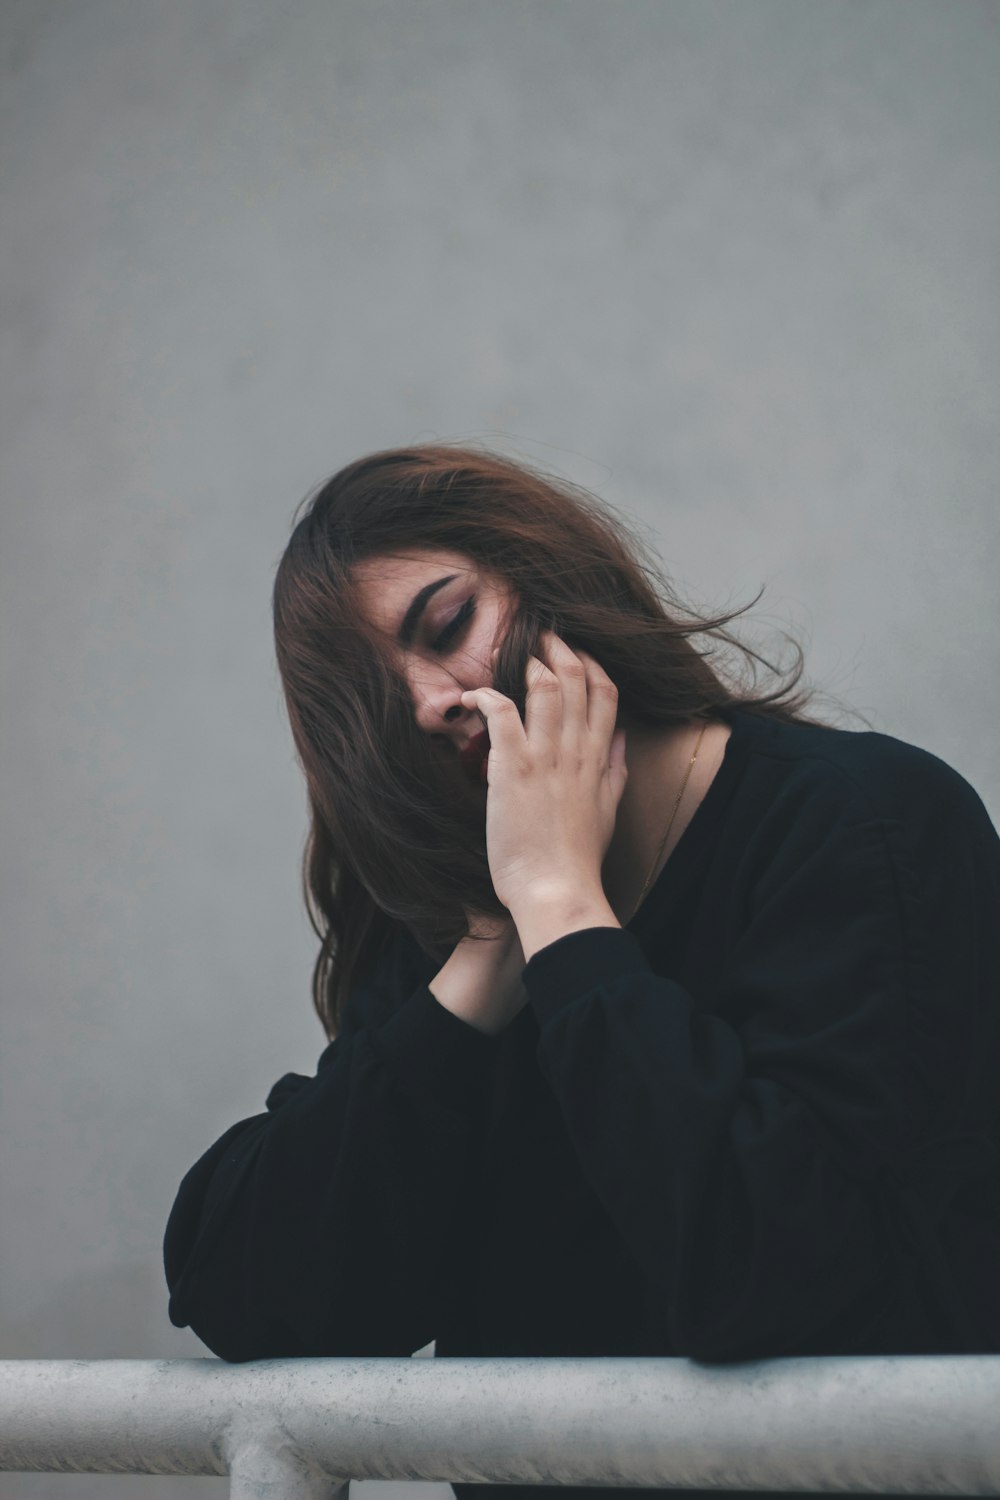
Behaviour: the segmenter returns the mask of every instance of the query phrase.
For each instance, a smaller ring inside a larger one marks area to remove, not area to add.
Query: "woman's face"
[[[388,648],[409,685],[417,724],[425,733],[452,744],[458,753],[469,751],[465,760],[486,749],[486,740],[468,749],[485,728],[481,715],[462,706],[460,695],[464,689],[492,685],[491,654],[500,644],[514,597],[508,585],[463,553],[434,549],[409,549],[404,553],[380,556],[356,565],[353,571],[361,611],[370,624],[385,635]]]

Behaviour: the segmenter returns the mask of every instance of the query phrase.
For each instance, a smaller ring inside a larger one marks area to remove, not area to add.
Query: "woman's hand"
[[[486,824],[489,865],[496,895],[511,913],[523,939],[522,914],[559,905],[607,910],[611,923],[617,924],[604,895],[600,873],[627,780],[624,730],[615,728],[618,696],[614,683],[589,653],[575,652],[552,631],[545,631],[540,644],[546,660],[528,657],[525,720],[523,725],[514,702],[490,687],[464,691],[462,704],[479,712],[486,722],[490,738]]]

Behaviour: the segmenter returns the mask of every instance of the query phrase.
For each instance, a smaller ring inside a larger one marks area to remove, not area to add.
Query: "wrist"
[[[562,936],[594,927],[609,927],[620,928],[621,924],[602,890],[585,891],[551,887],[544,890],[538,889],[510,911],[521,942],[525,963],[537,952]]]
[[[464,938],[457,945],[449,958],[427,986],[440,1005],[468,1024],[488,1036],[496,1036],[523,1006],[527,998],[521,979],[525,961],[512,924],[510,936],[480,939]]]

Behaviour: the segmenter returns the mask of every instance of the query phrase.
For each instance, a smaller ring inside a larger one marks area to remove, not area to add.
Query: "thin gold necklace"
[[[637,902],[626,922],[625,926],[632,920],[644,900],[660,861],[661,856],[666,845],[698,754],[707,725],[707,720],[702,726],[692,755],[689,761],[680,787],[677,794],[666,830],[661,840]]]

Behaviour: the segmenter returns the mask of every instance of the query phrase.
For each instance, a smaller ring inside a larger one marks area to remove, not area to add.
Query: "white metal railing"
[[[0,1361],[0,1469],[231,1476],[231,1499],[328,1500],[348,1478],[504,1483],[980,1495],[1000,1494],[1000,1356],[797,1358],[731,1366],[702,1366],[675,1359],[343,1359],[270,1361],[234,1366],[210,1359],[161,1361]]]

